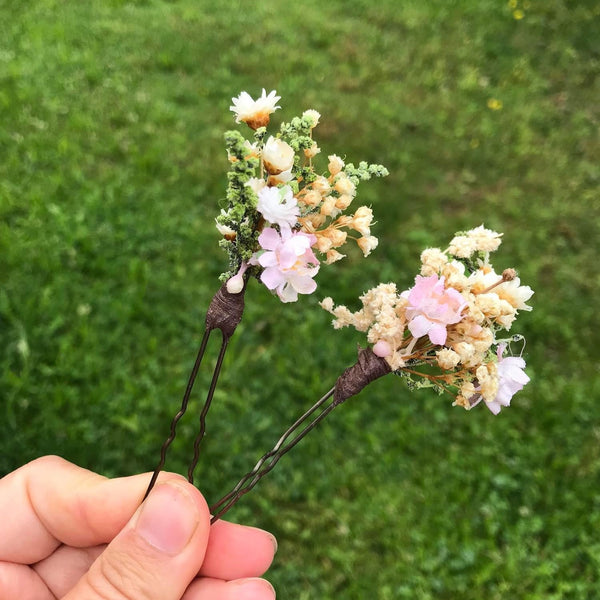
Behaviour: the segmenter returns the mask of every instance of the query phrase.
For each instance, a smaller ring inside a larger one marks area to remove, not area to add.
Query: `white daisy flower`
[[[255,100],[245,91],[241,92],[237,98],[232,98],[233,105],[229,108],[236,116],[236,123],[243,122],[249,125],[252,129],[257,129],[268,124],[272,113],[281,107],[276,105],[280,98],[273,89],[267,96],[265,88],[263,88],[261,96]]]

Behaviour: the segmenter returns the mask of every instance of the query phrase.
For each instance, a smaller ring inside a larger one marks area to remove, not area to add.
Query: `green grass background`
[[[112,477],[152,469],[181,395],[201,336],[204,312],[226,262],[212,223],[227,180],[222,133],[233,125],[229,99],[241,91],[277,90],[282,97],[275,124],[312,106],[324,115],[315,134],[324,152],[386,164],[390,177],[363,184],[359,194],[375,211],[380,246],[367,261],[358,254],[319,273],[317,294],[285,306],[256,284],[249,287],[245,318],[233,340],[211,414],[198,480],[209,501],[221,496],[354,359],[361,336],[351,331],[333,332],[317,301],[326,295],[356,307],[358,295],[381,280],[409,287],[424,246],[444,246],[456,230],[483,224],[506,234],[495,261],[499,270],[512,265],[535,291],[533,313],[523,313],[514,328],[528,337],[526,352],[531,383],[498,418],[481,407],[468,414],[425,390],[409,395],[398,378],[384,378],[338,409],[231,512],[229,517],[272,530],[281,546],[270,576],[281,599],[580,599],[597,598],[600,587],[600,439],[598,359],[599,139],[600,9],[595,1],[406,0],[262,1],[147,0],[129,1],[0,0],[0,475],[42,454],[53,453]],[[166,466],[185,473],[208,375],[205,369]]]

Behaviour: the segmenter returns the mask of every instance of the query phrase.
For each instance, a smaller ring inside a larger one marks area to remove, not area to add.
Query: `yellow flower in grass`
[[[503,108],[503,104],[501,100],[495,98],[491,98],[487,100],[487,105],[490,110],[497,111],[502,109]]]

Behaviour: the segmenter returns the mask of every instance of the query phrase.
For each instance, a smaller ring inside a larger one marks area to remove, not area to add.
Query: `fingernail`
[[[260,532],[267,537],[273,546],[274,552],[275,553],[277,553],[278,547],[278,543],[275,537],[269,532],[265,530],[260,528],[254,527],[256,531]]]
[[[179,553],[187,546],[199,523],[199,515],[197,507],[188,493],[174,481],[156,486],[143,504],[135,528],[139,536],[161,552],[170,555],[175,555]]]
[[[259,578],[249,578],[232,581],[228,584],[235,588],[235,600],[265,600],[267,597],[275,599],[276,595],[275,589],[273,587],[267,580]]]

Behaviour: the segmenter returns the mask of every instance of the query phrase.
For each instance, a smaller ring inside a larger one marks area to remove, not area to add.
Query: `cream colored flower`
[[[293,166],[294,160],[294,151],[287,143],[270,135],[263,149],[262,154],[263,161],[265,168],[270,175],[277,175],[288,170]]]
[[[338,197],[335,204],[336,208],[337,208],[342,211],[346,209],[351,203],[353,199],[353,197],[347,194],[342,194],[342,195]]]
[[[452,287],[458,291],[462,291],[466,289],[468,285],[468,279],[465,274],[465,268],[464,264],[456,260],[452,260],[441,267],[441,275],[445,277],[446,285]]]
[[[337,198],[333,196],[327,196],[322,203],[320,211],[322,215],[330,216],[334,216],[334,213],[338,213],[338,209],[336,209],[336,204]]]
[[[328,156],[329,161],[328,165],[328,169],[331,175],[334,176],[338,174],[343,168],[345,164],[343,160],[338,156],[334,154]]]
[[[305,206],[314,207],[320,204],[322,199],[321,195],[317,192],[313,190],[309,190],[305,189],[302,193],[298,195],[298,200],[299,204],[304,204]]]
[[[347,236],[347,232],[334,228],[330,228],[328,231],[328,235],[332,242],[334,247],[338,247],[344,244],[346,240]]]
[[[467,236],[461,235],[453,238],[448,249],[448,253],[458,258],[469,258],[475,251],[475,245],[474,241]]]
[[[503,314],[503,309],[502,302],[496,293],[493,292],[489,293],[483,293],[475,295],[475,306],[488,318],[493,319]]]
[[[471,344],[467,342],[459,342],[452,345],[452,349],[458,354],[460,358],[460,362],[467,365],[476,353],[475,347]]]
[[[231,241],[235,239],[237,235],[235,231],[231,228],[225,225],[216,222],[216,227],[219,233],[226,239]]]
[[[453,404],[454,405],[461,406],[467,410],[469,410],[480,398],[479,393],[472,381],[464,381],[461,386],[460,391]]]
[[[319,304],[322,308],[328,312],[332,311],[334,306],[333,299],[330,297],[325,297]]]
[[[317,235],[317,241],[314,246],[319,252],[324,253],[328,252],[332,248],[333,244],[331,239],[326,235],[319,233]]]
[[[372,209],[366,206],[362,206],[357,209],[352,218],[350,227],[364,236],[370,236],[370,227],[372,223],[373,217]]]
[[[498,385],[497,362],[489,362],[479,366],[476,371],[476,376],[481,390],[479,390],[485,401],[490,402],[494,401],[498,392]]]
[[[304,153],[307,158],[314,158],[321,150],[318,145],[314,142],[311,147],[304,150]]]
[[[319,112],[313,109],[309,109],[305,111],[304,111],[302,115],[303,118],[308,118],[311,122],[311,128],[313,128],[317,126],[319,122],[319,120],[321,116]]]
[[[247,180],[244,185],[250,188],[257,194],[267,185],[263,178],[258,178],[254,177]]]
[[[494,290],[500,298],[510,303],[515,309],[520,310],[531,311],[532,307],[526,303],[534,293],[532,289],[528,286],[520,286],[520,277],[516,277],[510,281],[506,281],[498,286]]]
[[[454,237],[451,241],[448,251],[450,254],[459,258],[469,258],[474,253],[479,251],[484,252],[488,252],[495,251],[501,243],[501,234],[485,228],[482,225],[474,229],[470,230],[463,234]]]
[[[331,264],[340,260],[344,258],[347,255],[342,254],[336,250],[334,249],[330,249],[326,254],[326,264]]]
[[[229,108],[236,116],[236,122],[244,122],[255,130],[268,124],[272,113],[281,107],[276,105],[280,98],[273,89],[268,95],[263,87],[262,94],[257,100],[253,100],[251,96],[245,91],[241,92],[237,98],[232,98],[233,105]]]
[[[269,175],[268,180],[268,185],[274,186],[281,185],[288,183],[294,178],[291,168],[275,175]]]
[[[452,370],[460,362],[460,358],[459,354],[452,350],[447,348],[444,348],[436,352],[436,356],[437,362],[440,367],[445,370]]]
[[[373,249],[377,248],[378,242],[378,238],[374,236],[368,235],[369,236],[364,236],[358,239],[357,243],[363,253],[365,257],[369,255]]]
[[[326,216],[319,213],[311,213],[303,217],[302,216],[299,220],[302,225],[303,230],[309,233],[315,233],[316,230],[324,224],[326,220]]]
[[[438,248],[427,248],[421,254],[421,261],[422,265],[421,270],[421,275],[426,276],[437,275],[441,274],[442,267],[448,263],[448,256]]]
[[[323,176],[319,175],[311,185],[312,189],[318,192],[323,195],[325,195],[329,193],[331,189],[331,186],[328,180]]]
[[[354,183],[350,180],[346,174],[342,172],[338,174],[335,180],[334,184],[334,188],[338,193],[351,195],[353,198],[356,194],[356,187]]]
[[[501,237],[503,234],[485,228],[482,225],[467,232],[467,236],[471,238],[474,242],[476,251],[491,252],[497,250],[501,243]]]

